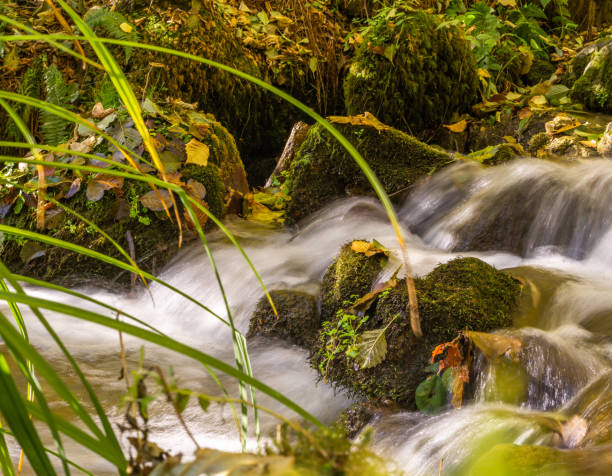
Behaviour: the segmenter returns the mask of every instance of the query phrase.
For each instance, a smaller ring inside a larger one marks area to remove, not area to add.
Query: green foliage
[[[139,36],[136,30],[127,20],[124,15],[116,11],[112,11],[106,8],[95,7],[90,10],[82,17],[89,27],[95,30],[99,28],[105,31],[111,38],[128,41],[139,42]],[[128,46],[124,46],[125,62],[129,61],[133,48]]]
[[[44,76],[45,90],[46,96],[45,101],[50,104],[65,107],[67,107],[76,100],[79,94],[78,87],[76,84],[67,84],[64,79],[61,73],[54,64],[45,71]],[[47,144],[54,145],[58,145],[65,141],[70,135],[71,127],[71,122],[48,111],[42,110],[40,116],[40,129],[44,140]]]
[[[415,400],[417,408],[424,413],[436,413],[445,408],[447,404],[447,393],[452,393],[452,369],[447,369],[440,375],[438,374],[439,362],[426,368],[426,371],[432,374],[420,383],[415,392]]]
[[[345,354],[349,357],[354,358],[358,355],[357,339],[359,330],[365,322],[369,319],[368,315],[361,316],[339,309],[336,313],[336,319],[333,321],[325,321],[322,325],[321,338],[324,344],[321,348],[321,357],[318,366],[319,370],[324,378],[326,379],[328,367],[331,361],[341,354]],[[360,297],[355,295],[351,301],[346,301],[343,303],[344,309],[349,307]]]
[[[19,90],[20,94],[35,98],[41,98],[44,79],[43,74],[43,62],[41,58],[37,58],[31,66],[29,66],[23,76]],[[26,125],[32,127],[36,121],[39,112],[34,108],[28,105],[19,104],[15,106],[15,110],[21,117]],[[7,137],[13,140],[17,140],[21,139],[22,135],[14,121],[9,121],[7,128]]]

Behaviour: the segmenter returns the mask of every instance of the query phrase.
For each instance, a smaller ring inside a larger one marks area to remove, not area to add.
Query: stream
[[[610,400],[612,345],[612,160],[560,162],[521,159],[485,170],[474,163],[457,163],[419,183],[398,209],[415,275],[423,275],[456,256],[475,256],[499,268],[509,268],[530,290],[512,329],[505,331],[523,342],[519,363],[510,374],[478,361],[474,400],[459,409],[431,416],[404,411],[375,419],[373,447],[408,475],[450,474],[462,474],[474,457],[501,443],[550,445],[554,436],[539,423],[542,416],[561,411],[588,419],[599,407],[608,405],[606,428],[612,423]],[[244,247],[269,289],[297,289],[316,293],[325,270],[342,245],[349,240],[374,238],[395,252],[380,280],[388,278],[399,262],[396,238],[380,205],[374,199],[360,197],[335,201],[293,230],[272,229],[232,217],[225,222]],[[88,285],[79,291],[136,315],[172,337],[232,364],[234,358],[229,329],[200,308],[155,283],[149,293],[114,293]],[[254,375],[329,424],[352,401],[317,379],[317,373],[308,366],[306,350],[278,342],[258,338],[248,342]],[[47,317],[85,371],[115,424],[122,421],[124,408],[119,404],[126,385],[119,377],[121,367],[117,333],[68,317],[46,312]],[[209,237],[238,329],[246,334],[250,315],[263,292],[241,255],[220,232],[214,232]],[[199,246],[183,248],[159,276],[225,316],[223,301],[206,255]],[[193,401],[184,413],[186,421],[201,446],[240,451],[239,438],[228,405],[212,404],[205,414]],[[149,344],[144,346],[146,362],[159,364],[165,370],[172,366],[182,386],[219,396],[218,386],[200,365]],[[190,455],[195,447],[167,405],[156,402],[151,409],[151,440],[163,448]],[[35,317],[26,314],[31,341],[71,384],[78,379]],[[67,455],[97,475],[114,474],[108,465],[67,440]],[[605,474],[610,468],[612,447],[589,447],[595,465],[585,469],[585,474]],[[125,337],[126,354],[130,368],[136,368],[142,342]],[[41,289],[27,288],[30,294],[82,306],[79,300]],[[260,404],[291,417],[291,412],[259,393]],[[263,434],[270,434],[278,421],[263,414]],[[503,391],[516,381],[503,375],[520,375],[518,391]],[[53,410],[68,415],[64,402],[52,400]],[[232,393],[237,393],[236,382],[220,376]],[[109,315],[108,311],[90,305],[86,307]],[[256,449],[255,438],[249,439],[249,449]],[[8,306],[3,302],[0,308],[8,316]],[[18,458],[18,449],[12,445],[13,457]]]

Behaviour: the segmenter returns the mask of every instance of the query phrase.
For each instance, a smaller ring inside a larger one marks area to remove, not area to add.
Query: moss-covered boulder
[[[79,171],[45,167],[46,195],[39,194],[37,169],[33,166],[17,167],[8,164],[2,172],[16,185],[3,187],[0,191],[3,200],[2,223],[24,230],[30,230],[72,243],[125,262],[128,258],[116,248],[111,239],[121,246],[143,270],[155,274],[178,250],[180,233],[175,214],[180,218],[183,242],[196,238],[195,225],[175,194],[174,204],[166,190],[155,191],[145,182],[113,176],[110,171],[117,170],[113,163],[125,163],[125,158],[112,144],[104,140],[98,141],[87,129],[79,129],[80,139],[72,139],[66,144],[69,149],[96,155],[96,159],[57,153],[44,156],[47,161],[69,162],[99,168],[99,172]],[[220,219],[225,215],[227,199],[248,190],[243,166],[231,134],[210,115],[175,108],[167,114],[151,112],[147,122],[153,142],[168,180],[184,189],[187,194]],[[12,271],[46,280],[71,285],[80,285],[88,281],[125,284],[130,282],[130,273],[114,266],[59,247],[48,246],[18,238],[6,233],[0,243],[0,258]],[[161,178],[148,153],[143,151],[142,139],[123,109],[98,120],[98,125],[119,142],[141,153],[140,168],[142,173]],[[172,132],[166,119],[171,116],[175,126],[191,129],[192,134]],[[198,222],[205,227],[211,224],[204,212],[196,211]],[[110,238],[103,236],[98,228]],[[54,200],[68,209],[63,209]]]
[[[387,346],[386,356],[382,362],[370,368],[360,368],[355,359],[345,353],[335,355],[333,359],[328,360],[330,338],[328,333],[322,332],[315,348],[312,359],[313,364],[323,372],[326,379],[343,388],[353,395],[390,400],[405,408],[415,408],[415,391],[419,383],[427,377],[425,369],[429,364],[432,350],[438,344],[452,340],[459,331],[467,329],[485,332],[510,326],[520,290],[519,285],[513,278],[476,258],[458,258],[437,267],[427,276],[415,280],[423,338],[417,338],[412,333],[408,311],[408,296],[405,283],[402,279],[387,292],[381,294],[367,313],[371,315],[360,328],[359,332],[386,328],[385,335]],[[332,319],[332,327],[343,317],[341,313]]]
[[[253,314],[250,319],[250,323],[247,338],[258,336],[266,336],[279,338],[291,343],[305,347],[309,347],[317,336],[320,324],[320,319],[316,297],[306,293],[290,290],[277,290],[269,292],[274,302],[278,315],[275,314],[266,296],[260,299]]]
[[[504,476],[603,476],[608,474],[612,460],[609,449],[603,448],[599,450],[587,451],[578,449],[572,450],[565,450],[543,446],[530,445],[498,444],[475,461],[466,473],[470,476],[480,476],[492,474]]]
[[[573,68],[573,73],[577,78],[572,87],[571,96],[574,101],[581,102],[589,110],[606,112],[608,113],[612,112],[612,38],[598,43],[589,55],[578,56],[574,61]]]
[[[478,99],[478,82],[476,62],[468,44],[458,29],[445,27],[439,28],[440,22],[435,15],[422,11],[415,11],[408,3],[394,2],[392,6],[382,9],[374,18],[354,59],[344,83],[347,114],[359,114],[369,111],[385,123],[414,134],[424,129],[437,127],[444,122],[448,122],[454,113],[467,112]]]
[[[321,314],[322,320],[329,320],[333,318],[337,310],[348,307],[346,303],[360,297],[369,292],[373,283],[382,269],[386,259],[385,255],[381,253],[370,256],[351,250],[351,243],[347,243],[341,249],[340,253],[324,274],[321,291]]]
[[[310,128],[308,135],[291,164],[289,175],[286,182],[287,192],[291,197],[287,210],[289,220],[296,221],[309,215],[334,199],[350,194],[373,194],[372,189],[364,174],[341,144],[318,124]],[[440,150],[433,148],[402,132],[381,123],[370,115],[330,118],[339,131],[357,148],[380,180],[388,195],[405,189],[418,179],[437,170],[450,162],[449,156]]]

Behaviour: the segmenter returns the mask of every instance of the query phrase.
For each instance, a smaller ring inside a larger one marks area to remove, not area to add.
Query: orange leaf
[[[467,120],[464,119],[456,123],[449,125],[444,125],[444,127],[455,133],[460,133],[465,131],[467,127]]]

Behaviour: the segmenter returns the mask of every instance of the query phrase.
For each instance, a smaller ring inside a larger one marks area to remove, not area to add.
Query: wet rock
[[[541,132],[533,136],[529,142],[528,151],[532,156],[537,156],[538,151],[545,149],[549,143],[551,139],[549,134],[545,132]]]
[[[551,120],[545,123],[545,130],[547,134],[552,135],[567,127],[570,127],[575,124],[575,120],[571,116],[562,114],[556,116]]]
[[[287,210],[287,216],[290,221],[297,221],[318,210],[331,201],[349,194],[373,194],[372,188],[361,170],[341,144],[319,125],[311,127],[305,140],[292,163],[286,182],[288,193],[291,197]],[[421,177],[443,167],[451,161],[447,154],[423,143],[409,135],[383,124],[367,113],[362,116],[339,117],[331,118],[337,128],[360,152],[378,177],[388,194],[393,194],[404,190]]]
[[[492,474],[503,476],[513,476],[517,475],[526,476],[569,475],[585,476],[589,475],[598,476],[608,475],[612,458],[609,451],[604,448],[595,451],[573,450],[561,450],[544,446],[504,444],[498,444],[475,461],[468,472],[469,476],[478,476]]]
[[[597,147],[597,151],[604,157],[608,158],[612,158],[612,121],[606,125],[607,126],[603,135],[598,142]]]
[[[384,123],[414,134],[429,128],[435,128],[448,121],[453,113],[468,112],[471,106],[477,101],[479,84],[475,59],[467,42],[459,30],[454,28],[438,28],[440,22],[435,15],[422,11],[415,11],[409,6],[395,4],[384,9],[374,18],[354,59],[344,83],[346,111],[350,114],[359,114],[370,111]]]
[[[266,188],[274,186],[275,182],[284,182],[285,179],[283,175],[288,173],[291,163],[295,157],[300,147],[306,138],[310,125],[300,121],[294,125],[286,142],[282,153],[272,173],[265,184]]]
[[[612,112],[612,39],[608,39],[594,45],[594,51],[586,57],[574,60],[574,64],[575,68],[574,72],[578,77],[573,85],[571,95],[572,99],[582,103],[588,110],[607,112]],[[586,59],[586,64],[583,69],[580,67]]]
[[[388,325],[385,335],[387,346],[386,358],[379,364],[370,368],[361,369],[354,359],[344,353],[336,355],[329,363],[325,358],[330,342],[323,332],[313,351],[312,364],[321,371],[326,379],[347,390],[350,394],[391,401],[404,408],[415,408],[414,393],[418,384],[427,377],[426,370],[433,349],[437,344],[451,340],[463,329],[487,331],[511,325],[520,289],[518,283],[508,275],[475,258],[459,258],[445,264],[441,264],[426,276],[415,280],[421,322],[424,338],[418,339],[412,333],[408,311],[408,298],[405,282],[401,281],[385,295],[381,295],[369,311],[371,317],[360,327],[359,332],[383,328]],[[337,323],[337,316],[330,322]]]
[[[261,297],[251,318],[247,338],[258,336],[266,336],[275,337],[300,346],[308,347],[312,344],[318,333],[320,321],[316,297],[306,293],[290,290],[277,290],[269,292],[279,315],[275,315],[267,297]]]
[[[466,159],[473,160],[488,166],[492,166],[507,162],[518,156],[516,150],[509,144],[500,144],[495,146],[490,146],[478,151],[470,153],[466,157]]]
[[[567,158],[592,158],[598,156],[597,151],[580,143],[580,139],[575,136],[561,136],[559,137],[555,137],[545,146],[545,151],[554,156],[563,156]]]
[[[565,413],[569,415],[579,415],[587,421],[588,425],[588,429],[586,435],[580,445],[586,447],[590,446],[607,445],[612,444],[612,372],[608,371],[591,383],[578,394],[564,409]]]
[[[359,298],[369,292],[375,280],[382,269],[386,256],[379,254],[369,257],[362,253],[357,253],[351,249],[351,244],[347,243],[342,248],[337,258],[328,268],[322,280],[321,295],[321,320],[330,320],[334,317],[337,310],[349,306],[344,303],[355,297]]]
[[[367,425],[372,424],[378,419],[384,416],[391,415],[400,409],[390,401],[367,400],[369,401],[355,403],[341,413],[339,420],[342,425],[346,428],[347,438],[355,438]]]

